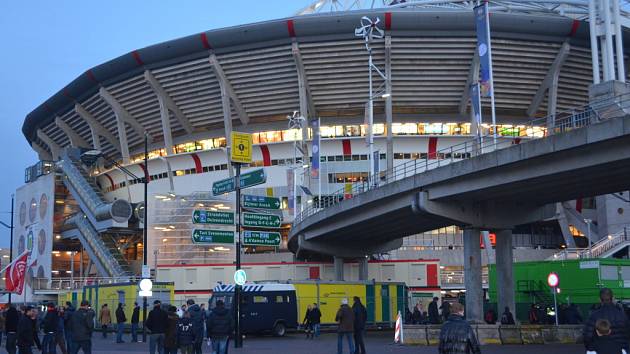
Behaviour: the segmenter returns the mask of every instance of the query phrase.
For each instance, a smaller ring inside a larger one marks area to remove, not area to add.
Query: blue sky
[[[175,1],[155,0],[133,1],[109,0],[105,1],[3,1],[0,5],[0,28],[2,47],[0,58],[0,140],[2,173],[0,179],[0,220],[9,223],[10,196],[23,182],[24,168],[36,162],[37,156],[28,145],[21,132],[21,127],[25,116],[32,110],[87,69],[135,49],[211,29],[280,18],[289,17],[313,1],[309,0],[220,1],[216,0]],[[0,248],[9,245],[9,231],[0,226]]]

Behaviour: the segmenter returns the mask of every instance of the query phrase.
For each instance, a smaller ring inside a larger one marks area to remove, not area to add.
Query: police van
[[[284,336],[288,329],[296,329],[298,325],[297,302],[295,287],[291,284],[246,284],[242,287],[241,300],[241,331],[244,333],[266,333],[270,332],[276,336]],[[234,289],[235,285],[223,285],[219,284],[213,290],[213,294],[209,302],[209,309],[215,308],[217,300],[223,300],[227,309],[232,309],[233,305]]]

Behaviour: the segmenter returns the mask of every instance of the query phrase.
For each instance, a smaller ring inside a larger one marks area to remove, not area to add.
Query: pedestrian
[[[204,335],[203,328],[204,330],[204,323],[201,307],[195,303],[194,299],[190,299],[186,301],[188,306],[187,312],[190,313],[190,317],[193,323],[193,329],[195,332],[195,341],[193,344],[194,354],[202,354],[202,346]]]
[[[70,323],[72,316],[75,312],[75,309],[72,303],[68,301],[65,306],[64,311],[64,329],[65,333],[64,334],[68,353],[73,353],[73,344],[71,328]]]
[[[464,305],[456,302],[451,305],[451,314],[446,322],[442,327],[439,338],[439,345],[438,350],[439,354],[479,354],[481,353],[479,344],[474,331],[468,322],[464,318]]]
[[[205,328],[207,320],[208,312],[205,307],[205,305],[203,302],[200,306],[202,317],[202,328],[203,326],[202,334],[205,334],[206,332],[206,328]],[[203,343],[203,340],[202,341]]]
[[[352,308],[354,317],[354,330],[355,352],[357,354],[364,354],[366,353],[364,340],[364,336],[367,319],[367,311],[365,307],[361,302],[359,297],[355,296],[354,301]]]
[[[14,304],[9,304],[9,307],[6,312],[5,317],[6,344],[6,349],[9,354],[16,354],[17,348],[17,330],[19,319],[19,313]]]
[[[70,331],[72,335],[71,339],[72,341],[72,346],[71,354],[77,354],[81,349],[84,354],[91,354],[92,342],[92,335],[94,328],[94,319],[95,315],[94,311],[90,308],[90,304],[86,299],[80,302],[80,308],[72,313],[69,324]]]
[[[303,325],[306,335],[306,339],[310,339],[308,338],[312,335],[312,331],[311,316],[312,306],[308,303],[306,312],[303,321],[302,325]]]
[[[515,325],[515,321],[513,315],[510,311],[510,310],[508,306],[506,306],[503,313],[501,317],[501,324],[504,325]]]
[[[108,304],[103,304],[100,311],[99,316],[99,322],[101,326],[103,338],[107,338],[108,327],[111,325],[111,313],[108,307]]]
[[[528,315],[529,323],[532,324],[538,324],[540,321],[539,314],[539,310],[536,305],[537,304],[531,304],[530,309]]]
[[[610,324],[610,328],[609,340],[619,343],[626,352],[630,352],[628,344],[628,336],[629,330],[628,321],[622,308],[616,306],[613,302],[613,292],[608,288],[602,288],[600,291],[600,307],[592,312],[584,327],[583,332],[584,345],[587,351],[595,351],[595,342],[597,338],[596,327],[597,320],[607,320]]]
[[[496,324],[497,318],[497,316],[494,310],[494,309],[491,308],[487,310],[485,315],[484,316],[484,321],[488,324],[492,324],[492,325]]]
[[[355,350],[353,341],[354,321],[354,314],[352,310],[348,305],[348,299],[344,297],[341,301],[341,305],[336,315],[335,320],[338,324],[338,329],[337,354],[343,354],[343,338],[346,337],[348,342],[349,348],[349,353],[354,354]]]
[[[134,343],[138,342],[138,338],[139,318],[139,313],[140,307],[137,302],[134,302],[134,308],[132,313],[131,322],[131,328],[132,342]]]
[[[38,308],[33,306],[31,313],[31,322],[34,335],[33,340],[38,350],[42,351],[42,345],[40,340],[38,331],[40,327],[38,320],[39,321],[40,320]]]
[[[47,307],[47,311],[44,318],[42,327],[44,332],[44,337],[42,345],[43,349],[42,352],[44,354],[56,354],[56,337],[59,330],[59,316],[53,304],[49,303]]]
[[[165,354],[177,354],[178,350],[178,332],[178,322],[180,319],[176,313],[177,307],[173,306],[169,306],[167,310],[167,324],[165,332],[164,345],[165,350],[164,351]]]
[[[440,322],[439,314],[438,309],[438,297],[434,297],[431,303],[429,304],[428,309],[429,322],[432,324],[439,324]]]
[[[149,348],[150,354],[154,354],[157,348],[158,354],[164,354],[164,341],[166,328],[168,321],[168,316],[166,312],[161,309],[161,300],[155,300],[153,304],[154,305],[153,309],[149,313],[145,325],[147,329],[151,332],[149,340]]]
[[[228,340],[230,335],[232,335],[234,328],[234,323],[232,313],[226,309],[222,300],[217,300],[215,308],[212,309],[207,319],[207,332],[208,340],[211,342],[213,354],[227,354]]]
[[[123,336],[123,335],[125,324],[127,320],[126,315],[124,309],[124,305],[123,303],[119,303],[115,313],[116,317],[117,325],[117,332],[116,343],[124,343]]]
[[[411,320],[412,324],[420,324],[421,322],[422,312],[422,308],[420,303],[417,303],[415,307],[414,305],[413,311],[411,316]]]
[[[619,342],[614,340],[611,336],[611,324],[608,320],[604,319],[597,319],[595,327],[597,336],[593,344],[594,351],[598,354],[614,354],[625,353],[625,352],[622,346]]]
[[[61,305],[57,309],[58,317],[57,315],[58,330],[55,337],[55,341],[56,345],[61,349],[62,354],[67,354],[69,350],[66,343],[65,338],[65,328],[64,313],[64,309]]]
[[[178,319],[176,336],[177,340],[177,346],[181,352],[181,354],[193,354],[194,350],[193,345],[194,347],[195,337],[194,325],[190,317],[190,313],[186,312],[183,317]],[[213,354],[217,353],[213,348]]]
[[[32,354],[32,348],[35,343],[34,339],[37,334],[36,334],[33,323],[33,307],[27,306],[24,311],[24,313],[19,319],[17,329],[17,343],[19,354]]]
[[[320,333],[320,329],[321,317],[322,315],[320,310],[317,304],[315,302],[312,306],[312,308],[310,316],[310,321],[312,326],[313,332],[314,337],[319,337]]]
[[[582,317],[580,313],[579,309],[575,303],[571,303],[573,304],[570,304],[567,310],[566,317],[567,324],[573,324],[571,325],[581,324],[583,321]]]
[[[0,314],[0,346],[2,342],[2,335],[6,330],[5,323],[6,325],[6,308],[2,310],[2,311]]]
[[[440,307],[441,313],[441,317],[443,322],[447,321],[450,315],[450,303],[447,301],[443,301]]]
[[[181,306],[177,311],[178,316],[181,318],[183,318],[183,316],[186,311],[186,306],[185,304]]]

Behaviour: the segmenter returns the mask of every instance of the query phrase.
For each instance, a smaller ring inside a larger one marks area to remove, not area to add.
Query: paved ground
[[[313,341],[304,339],[302,335],[291,334],[282,338],[275,338],[268,336],[258,336],[246,338],[243,348],[235,349],[231,346],[228,353],[251,354],[265,353],[294,354],[336,354],[336,334],[325,334]],[[367,352],[371,354],[375,353],[380,354],[396,353],[405,354],[420,354],[429,353],[433,354],[437,353],[437,347],[401,346],[391,344],[393,333],[369,333],[367,340]],[[529,346],[482,346],[482,353],[495,354],[503,353],[518,354],[572,354],[584,352],[582,345],[531,345]],[[144,343],[135,343],[115,344],[111,337],[106,341],[95,334],[93,353],[103,354],[120,352],[129,353],[148,353],[148,345]],[[211,353],[210,349],[204,344],[204,353]],[[347,353],[347,342],[343,352]]]

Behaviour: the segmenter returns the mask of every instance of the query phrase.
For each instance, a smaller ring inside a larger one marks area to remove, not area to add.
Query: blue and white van
[[[287,329],[296,329],[298,325],[297,300],[295,287],[291,284],[246,284],[242,287],[241,318],[241,331],[244,333],[271,333],[276,336],[284,336]],[[209,301],[209,308],[212,309],[216,306],[216,300],[223,300],[227,309],[233,308],[234,285],[225,285],[219,284],[213,290],[213,294]]]

